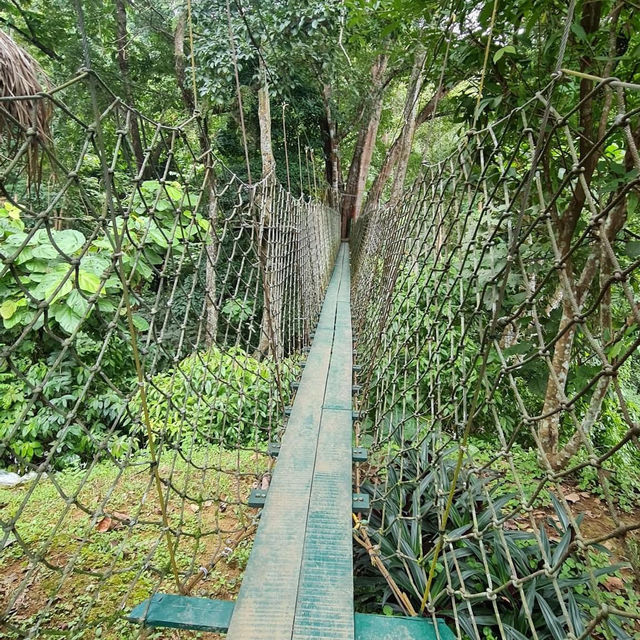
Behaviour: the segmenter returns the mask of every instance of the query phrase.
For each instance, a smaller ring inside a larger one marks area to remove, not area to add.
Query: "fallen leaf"
[[[580,495],[577,493],[573,492],[566,495],[565,496],[566,501],[572,503],[578,502],[580,499]]]
[[[200,507],[196,504],[193,504],[193,503],[189,505],[190,508],[193,513],[197,513],[199,511]]]
[[[110,531],[112,529],[113,521],[109,516],[105,516],[98,522],[96,526],[96,530],[102,533]]]
[[[624,589],[624,582],[620,577],[610,576],[605,580],[604,585],[607,590],[611,592],[614,591],[620,591]]]
[[[116,518],[125,522],[128,523],[132,520],[131,519],[129,515],[121,512],[114,511],[112,515]]]
[[[128,522],[131,520],[129,515],[119,512],[113,512],[113,517],[106,515],[96,524],[96,530],[103,533],[123,527],[123,521]]]

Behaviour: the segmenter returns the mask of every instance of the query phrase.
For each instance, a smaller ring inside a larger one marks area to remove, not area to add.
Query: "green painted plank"
[[[229,640],[272,640],[291,639],[297,600],[305,537],[305,525],[308,515],[322,409],[332,348],[337,300],[343,263],[334,269],[315,334],[287,425],[251,554],[245,573],[228,633]]]
[[[353,584],[351,502],[352,498],[351,477],[351,411],[325,410],[322,417],[306,532],[303,560],[293,635],[294,640],[354,640],[353,616]]]
[[[352,509],[354,513],[365,513],[369,511],[370,507],[370,498],[369,494],[363,493],[353,493],[352,500]]]
[[[342,262],[342,274],[338,296],[338,301],[344,301],[350,303],[350,290],[351,286],[350,275],[350,256],[347,246],[343,246],[339,255]]]
[[[224,633],[228,629],[234,608],[234,602],[158,593],[137,606],[128,617],[130,621],[144,624],[148,627],[159,627]],[[352,616],[352,624],[355,629],[355,640],[454,640],[455,636],[442,620],[436,620],[436,624],[424,618],[416,618],[393,616],[383,616],[357,613]]]
[[[325,394],[306,531],[304,554],[294,626],[293,640],[354,640],[353,608],[353,578],[351,518],[352,496],[351,484],[352,470],[352,426],[351,411],[352,355],[349,266],[347,245],[342,245],[338,255],[336,273],[341,278],[338,283],[334,338]]]
[[[356,629],[355,640],[454,640],[455,636],[442,620],[437,620],[435,624],[430,620],[420,617],[406,617],[386,616],[356,613],[354,617],[355,629]]]
[[[365,463],[368,459],[368,450],[363,447],[354,447],[352,454],[352,461],[356,463]]]
[[[339,257],[342,267],[341,278],[337,296],[334,340],[324,405],[325,408],[344,409],[352,410],[353,359],[350,293],[349,252],[344,244],[340,251]]]
[[[234,606],[234,602],[157,593],[134,608],[127,618],[131,621],[141,623],[149,627],[159,627],[218,632],[224,632],[228,629]]]
[[[304,539],[304,523],[307,517],[321,411],[320,396],[325,386],[329,355],[329,341],[320,330],[316,335],[316,351],[311,353],[301,381],[301,386],[289,419],[256,536],[249,562],[246,569],[228,635],[230,639],[277,640],[291,637]]]
[[[334,409],[351,409],[353,398],[352,388],[353,380],[353,355],[351,325],[351,301],[350,294],[351,282],[349,272],[349,254],[344,244],[341,248],[339,257],[342,262],[342,274],[336,307],[335,332],[333,340],[332,354],[324,402],[324,407]]]
[[[352,462],[357,463],[365,463],[368,459],[368,450],[363,447],[354,447],[352,451]],[[270,442],[267,449],[267,454],[271,457],[277,458],[280,450],[280,443]]]
[[[353,397],[352,392],[352,340],[350,310],[350,302],[338,301],[337,305],[336,324],[331,360],[324,403],[324,408],[351,410]]]
[[[365,493],[352,493],[351,512],[356,513],[367,513],[370,509],[370,496]],[[266,490],[253,489],[250,493],[247,503],[249,507],[256,508],[263,508],[265,504],[267,492]]]

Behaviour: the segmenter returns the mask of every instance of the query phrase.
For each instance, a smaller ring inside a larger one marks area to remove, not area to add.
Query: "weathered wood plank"
[[[323,407],[304,548],[304,553],[293,634],[294,640],[354,640],[353,610],[353,571],[351,522],[352,488],[351,484],[352,466],[351,456],[352,448],[352,342],[351,331],[348,251],[344,244],[339,252],[337,269],[340,279],[338,283],[334,338]]]
[[[293,634],[294,640],[352,640],[354,636],[353,619],[353,578],[351,516],[352,491],[351,482],[351,408],[344,410],[324,409],[322,417],[306,532],[303,560]]]
[[[230,640],[290,640],[292,634],[303,555],[306,524],[308,517],[321,417],[332,350],[337,302],[345,262],[339,259],[330,282],[313,342],[291,412],[249,561],[245,573],[228,633]]]
[[[128,617],[130,621],[143,623],[148,627],[160,627],[217,632],[224,632],[228,629],[235,602],[157,593],[153,596],[135,607]]]
[[[161,627],[216,632],[224,632],[228,629],[234,608],[234,602],[176,595],[162,594],[158,593],[139,605],[129,614],[128,619],[133,622],[143,623],[148,627]],[[394,617],[355,613],[352,617],[355,630],[355,640],[454,640],[455,636],[440,619],[435,624],[430,620],[419,617]]]

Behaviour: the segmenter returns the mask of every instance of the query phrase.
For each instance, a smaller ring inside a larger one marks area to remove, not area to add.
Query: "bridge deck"
[[[350,309],[350,270],[348,247],[343,244],[338,255],[313,342],[290,415],[251,554],[236,603],[231,602],[157,593],[134,608],[128,618],[146,626],[225,632],[230,640],[399,640],[453,640],[454,636],[442,620],[384,616],[354,613],[351,520],[352,504],[352,339]]]
[[[281,640],[323,638],[338,640],[354,640],[351,515],[352,435],[352,345],[350,309],[350,275],[348,247],[343,243],[330,282],[313,342],[290,415],[252,551],[228,631],[229,640]]]

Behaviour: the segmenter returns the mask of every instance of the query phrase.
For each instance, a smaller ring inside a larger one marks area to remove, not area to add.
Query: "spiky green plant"
[[[512,518],[513,529],[500,524],[516,503],[513,495],[498,495],[498,477],[485,471],[481,473],[464,468],[458,477],[446,530],[446,543],[437,563],[437,572],[430,591],[430,600],[437,614],[470,638],[489,637],[523,640],[533,637],[533,628],[539,640],[563,640],[570,629],[579,638],[598,605],[596,595],[588,586],[593,576],[596,580],[618,570],[620,566],[605,566],[594,570],[591,577],[580,554],[570,554],[575,533],[561,504],[551,495],[555,516],[540,524],[537,533],[517,529]],[[397,441],[397,453],[376,483],[365,484],[364,488],[371,496],[373,508],[367,526],[387,569],[418,611],[423,595],[439,532],[439,524],[454,474],[456,446],[443,445],[434,437],[426,437],[418,447],[410,448]],[[357,586],[365,604],[396,607],[390,590],[382,577],[376,575],[367,554],[359,548],[356,553]],[[615,617],[610,616],[601,624],[609,638],[631,639]],[[461,592],[468,596],[480,595],[492,589],[497,593],[495,603],[486,597],[460,597]],[[514,570],[521,584],[519,589],[512,582]],[[553,574],[544,571],[545,566],[558,568]],[[597,548],[601,560],[606,552],[605,548]]]

